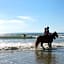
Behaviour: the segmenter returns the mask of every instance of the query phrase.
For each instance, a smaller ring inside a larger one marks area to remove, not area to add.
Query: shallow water
[[[64,38],[59,38],[53,41],[55,46],[56,45],[58,44],[59,45],[60,44],[62,46],[58,46],[56,49],[50,50],[28,50],[30,49],[25,50],[19,49],[21,50],[3,50],[5,49],[1,50],[0,51],[0,64],[64,64]],[[11,46],[9,47],[14,46],[18,46],[17,42],[18,43],[19,43],[20,46],[20,43],[26,43],[22,45],[24,46],[27,45],[28,47],[28,42],[30,47],[31,45],[31,43],[35,43],[36,39],[0,39],[0,47],[4,46],[3,47],[9,46],[7,47]]]
[[[64,49],[62,48],[63,49],[50,50],[52,51],[44,50],[45,51],[41,50],[40,50],[35,51],[37,50],[30,51],[28,50],[24,51],[13,51],[9,50],[11,51],[6,51],[0,52],[0,64],[64,64],[64,58],[63,60],[64,56]]]

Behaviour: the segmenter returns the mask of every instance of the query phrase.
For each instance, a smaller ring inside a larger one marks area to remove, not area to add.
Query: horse
[[[41,43],[41,47],[44,49],[46,48],[43,47],[43,43],[48,43],[49,48],[52,48],[51,43],[52,45],[53,39],[59,38],[58,37],[58,36],[57,32],[53,32],[55,33],[51,33],[50,35],[46,35],[38,36],[35,44],[35,48],[37,48],[39,44],[40,43]]]

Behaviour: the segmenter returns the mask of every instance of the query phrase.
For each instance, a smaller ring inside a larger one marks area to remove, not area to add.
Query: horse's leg
[[[36,49],[38,47],[39,41],[40,40],[36,40],[35,47]]]
[[[51,49],[52,48],[52,44],[50,43],[48,43],[49,48]]]
[[[43,45],[43,42],[41,42],[41,46],[44,50],[45,49]]]

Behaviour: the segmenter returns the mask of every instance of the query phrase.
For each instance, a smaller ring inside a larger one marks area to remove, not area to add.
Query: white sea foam
[[[18,50],[16,49],[25,50],[35,50],[35,43],[23,43],[17,42],[19,43],[0,43],[0,49],[3,50]],[[64,47],[64,43],[52,43],[52,46],[53,48]],[[48,46],[46,42],[45,44],[43,44],[46,49]],[[38,49],[42,49],[39,44]]]
[[[6,49],[4,50],[13,49],[25,49],[34,48],[34,44],[30,43],[0,43],[0,49]]]

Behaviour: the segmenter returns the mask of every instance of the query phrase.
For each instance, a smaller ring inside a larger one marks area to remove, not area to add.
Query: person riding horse
[[[43,29],[46,29],[44,31],[44,35],[50,35],[51,33],[49,31],[49,27]]]
[[[49,27],[45,28],[44,36],[43,34],[41,37],[41,35],[37,37],[35,44],[35,48],[37,48],[40,42],[41,44],[41,46],[44,50],[43,43],[48,43],[49,48],[52,48],[51,43],[52,45],[53,40],[57,38],[55,37],[59,37],[58,36],[57,32],[51,33],[49,31]]]
[[[35,43],[35,48],[37,48],[39,44],[40,42],[41,44],[41,46],[44,50],[43,43],[48,43],[49,48],[52,48],[52,45],[51,45],[54,39],[58,38],[58,36],[57,32],[55,32],[50,35],[48,35],[38,36]]]

